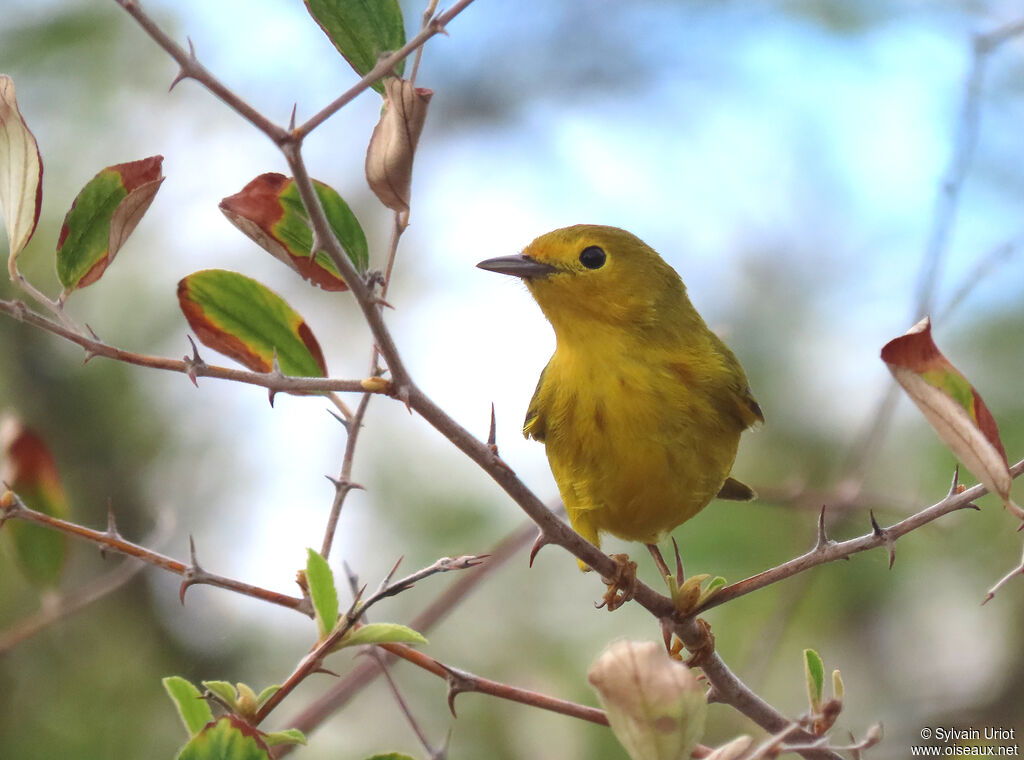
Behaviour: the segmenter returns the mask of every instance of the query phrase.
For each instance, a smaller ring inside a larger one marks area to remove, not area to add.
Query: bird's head
[[[674,270],[651,248],[631,233],[616,227],[582,224],[552,231],[537,238],[518,255],[489,259],[478,264],[479,268],[521,278],[560,337],[567,337],[577,329],[587,330],[598,324],[629,329],[647,328],[674,307],[689,305],[682,282]]]

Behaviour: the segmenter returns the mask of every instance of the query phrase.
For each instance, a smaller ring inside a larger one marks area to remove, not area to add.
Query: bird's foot
[[[614,611],[633,598],[635,588],[637,564],[629,559],[627,554],[615,554],[610,556],[616,565],[616,569],[612,577],[602,579],[608,588],[600,603],[595,604],[597,608],[605,607],[609,612]]]

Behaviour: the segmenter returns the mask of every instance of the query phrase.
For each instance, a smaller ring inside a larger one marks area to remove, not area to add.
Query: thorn
[[[346,432],[350,432],[350,421],[334,411],[328,408],[328,413],[332,415],[344,428]]]
[[[329,475],[324,475],[325,478],[330,481],[337,491],[361,490],[364,491],[368,490],[363,485],[347,480],[343,480],[335,478]]]
[[[194,537],[190,534],[189,538],[190,552],[190,566],[185,569],[179,591],[180,604],[184,605],[185,599],[185,593],[190,586],[200,582],[201,576],[205,574],[197,559]]]
[[[551,543],[543,531],[539,531],[531,550],[529,557],[529,567],[532,567],[535,558],[541,548]]]
[[[873,510],[869,510],[870,519],[874,535],[882,539],[889,553],[889,569],[892,569],[895,559],[895,555],[894,542],[887,532],[880,527],[873,513]]]
[[[496,442],[496,419],[494,402],[492,400],[491,405],[490,425],[487,443],[496,456],[498,452]]]
[[[277,391],[272,388],[268,388],[268,398],[269,404],[273,409],[274,405],[274,401],[276,396]]]
[[[950,488],[947,497],[950,497],[958,493],[959,493],[958,487],[959,483],[959,463],[954,468],[954,472]]]
[[[185,68],[183,65],[180,69],[178,74],[172,82],[168,90],[168,92],[172,91],[178,83],[192,76],[191,74],[187,73]],[[189,47],[189,59],[192,64],[197,63],[197,59],[194,44],[191,38],[187,37],[186,39]]]
[[[673,535],[672,540],[676,565],[676,583],[681,586],[685,580],[685,575],[682,561],[677,542]]]
[[[457,718],[454,703],[455,697],[460,693],[473,690],[472,682],[469,674],[446,665],[442,663],[438,663],[446,672],[446,679],[448,686],[447,702],[452,716]]]
[[[318,667],[311,672],[314,673],[324,674],[332,676],[336,678],[340,678],[339,674],[323,667]]]
[[[391,580],[394,576],[404,558],[404,555],[400,555],[391,569],[387,574],[383,580],[380,587],[382,589],[386,588],[390,583]]]
[[[289,124],[289,131],[294,131],[296,127],[296,121],[297,103],[294,103],[291,113]]]
[[[191,335],[186,335],[187,338],[192,348],[192,357],[186,356],[182,357],[186,367],[186,372],[194,386],[198,387],[196,370],[206,368],[206,362],[200,357],[196,344]]]
[[[833,542],[827,537],[825,525],[825,518],[826,506],[822,505],[819,516],[817,530],[817,535],[816,544],[814,548],[815,551],[824,550],[822,549]],[[872,514],[872,520],[874,524],[874,519]]]
[[[374,296],[373,300],[376,305],[388,308],[392,310],[396,310],[394,306],[380,296]]]
[[[666,621],[662,620],[660,625],[666,652],[671,655],[672,632],[669,627]]]

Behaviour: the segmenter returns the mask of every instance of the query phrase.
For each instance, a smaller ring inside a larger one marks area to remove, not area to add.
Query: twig
[[[272,122],[243,100],[209,72],[197,59],[193,45],[189,39],[189,50],[186,51],[166,34],[153,19],[146,14],[137,0],[115,0],[143,29],[154,41],[160,47],[178,63],[180,71],[170,87],[185,79],[192,79],[198,82],[239,115],[279,145],[291,139],[291,133]]]
[[[184,563],[123,539],[115,530],[98,531],[33,510],[27,507],[15,493],[6,490],[0,498],[0,524],[9,519],[20,519],[36,523],[72,536],[92,542],[104,550],[112,551],[129,556],[183,577],[180,594],[183,603],[185,592],[190,585],[202,584],[216,586],[313,616],[309,601],[301,598],[293,597],[205,571],[196,562],[193,554],[192,562]]]
[[[388,667],[386,659],[380,652],[376,646],[370,649],[369,655],[377,665],[388,684],[389,688],[406,720],[424,749],[431,758],[435,757],[436,753],[419,724],[413,715],[409,706],[398,687]]]
[[[372,394],[368,392],[362,395],[358,404],[347,425],[348,434],[340,473],[338,479],[332,481],[336,487],[324,534],[321,551],[322,556],[326,559],[330,553],[343,504],[348,494],[352,490],[361,487],[351,481],[355,449],[356,444],[366,411]]]
[[[451,8],[435,17],[415,36],[397,51],[383,58],[356,84],[304,123],[293,130],[295,140],[300,141],[313,130],[378,80],[392,73],[396,65],[436,34],[445,33],[447,24],[469,6],[473,0],[459,0]]]
[[[980,257],[968,275],[964,277],[960,285],[944,305],[935,320],[937,322],[944,321],[951,313],[957,309],[979,282],[996,270],[997,266],[1004,263],[1011,258],[1019,253],[1024,245],[1024,235],[1018,235],[999,244]]]
[[[22,301],[8,301],[0,299],[0,312],[6,312],[15,319],[56,335],[78,345],[86,350],[88,360],[94,357],[102,357],[138,366],[180,373],[192,378],[207,377],[232,381],[267,388],[273,392],[308,393],[335,391],[348,392],[359,391],[388,394],[390,390],[386,383],[368,383],[362,380],[288,376],[273,372],[263,373],[212,365],[193,357],[180,360],[137,353],[109,345],[97,339],[79,334],[64,326],[32,311]]]
[[[851,556],[856,553],[879,547],[890,547],[895,540],[948,513],[973,506],[972,502],[989,492],[984,486],[979,484],[958,493],[954,489],[942,500],[884,529],[879,528],[859,537],[840,542],[819,539],[814,547],[807,553],[775,567],[720,589],[698,612],[702,612],[738,597],[793,576],[812,567]],[[1024,471],[1024,459],[1009,468],[1014,479]]]
[[[454,570],[468,569],[477,566],[482,559],[475,555],[466,555],[458,558],[442,558],[431,565],[393,583],[387,584],[362,602],[357,598],[344,617],[344,622],[336,626],[332,632],[310,652],[277,691],[262,705],[253,718],[253,725],[259,725],[275,707],[307,677],[321,669],[324,658],[329,655],[358,623],[361,616],[374,605],[384,599],[411,588],[414,583],[430,576]]]
[[[528,521],[524,526],[509,535],[490,550],[488,561],[480,566],[472,573],[460,574],[453,583],[410,622],[411,628],[424,633],[431,629],[450,612],[478,585],[513,556],[530,544],[536,532],[536,525]],[[308,734],[377,677],[378,672],[370,663],[364,663],[357,666],[324,694],[304,709],[292,720],[291,725]]]
[[[75,590],[60,592],[58,597],[35,614],[21,620],[0,635],[0,655],[48,627],[82,610],[123,586],[147,566],[144,562],[129,558],[118,563],[116,567]],[[174,523],[171,513],[162,512],[155,532],[147,539],[147,543],[159,545],[165,540]]]

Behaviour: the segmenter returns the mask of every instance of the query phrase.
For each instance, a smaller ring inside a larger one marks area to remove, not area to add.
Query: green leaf
[[[809,701],[812,713],[817,714],[820,710],[823,698],[824,676],[824,670],[823,661],[814,649],[804,649],[804,656],[805,672]]]
[[[213,721],[212,711],[207,701],[203,698],[197,687],[187,680],[179,676],[173,676],[162,679],[163,685],[168,694],[174,702],[184,725],[190,736],[194,736],[202,730],[204,726]]]
[[[263,735],[263,741],[269,746],[275,746],[281,744],[299,744],[304,745],[308,742],[303,732],[295,728],[269,733]]]
[[[306,572],[306,577],[318,627],[318,641],[323,641],[335,627],[338,617],[339,607],[338,598],[332,571],[323,556],[312,549],[308,549]]]
[[[399,0],[304,0],[307,9],[334,45],[359,75],[364,76],[374,67],[382,53],[399,50],[405,43],[404,23]],[[405,66],[403,61],[394,67],[400,77]],[[377,91],[383,93],[383,84],[379,80],[372,85]]]
[[[707,586],[703,588],[698,599],[697,606],[701,607],[713,598],[721,588],[727,585],[726,579],[721,576],[716,576],[709,582]]]
[[[336,648],[339,649],[347,647],[371,644],[398,643],[409,643],[426,644],[428,640],[415,630],[403,625],[391,623],[371,623],[362,626],[350,632]]]
[[[89,285],[98,280],[150,206],[162,182],[162,156],[157,156],[107,167],[98,173],[79,193],[66,216],[58,239],[57,252],[57,274],[66,292]]]
[[[268,748],[259,731],[233,716],[224,716],[206,727],[189,741],[177,756],[178,760],[269,760]]]
[[[275,353],[281,370],[285,375],[326,377],[327,370],[320,346],[304,319],[275,293],[253,279],[232,271],[210,269],[196,272],[182,279],[178,285],[179,305],[190,325],[202,343],[231,357],[255,372],[271,372]]]
[[[217,680],[201,681],[203,687],[215,695],[227,707],[234,711],[238,694],[237,693],[235,687],[229,682]]]
[[[328,291],[346,290],[347,286],[330,257],[321,250],[312,258],[313,236],[308,215],[302,203],[294,179],[275,173],[265,173],[252,180],[237,194],[224,198],[218,206],[231,222],[259,245],[308,280]],[[314,179],[314,187],[332,230],[358,272],[365,273],[369,260],[368,247],[364,232],[351,209],[334,189]]]
[[[41,436],[34,431],[25,427],[14,417],[8,416],[0,424],[0,482],[6,483],[28,508],[59,518],[67,518],[69,510],[67,498],[61,483],[55,459]],[[26,521],[14,520],[7,527],[18,563],[28,580],[38,585],[53,586],[59,581],[65,560],[67,539],[63,533]]]
[[[15,258],[31,239],[39,219],[41,206],[43,166],[37,143],[20,112],[17,102],[14,81],[6,75],[0,75],[0,203],[9,241],[9,266],[13,272]]]

